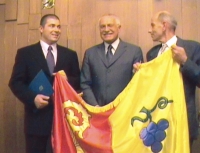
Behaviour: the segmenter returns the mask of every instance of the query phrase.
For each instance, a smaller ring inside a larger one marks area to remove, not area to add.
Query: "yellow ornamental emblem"
[[[76,103],[69,100],[63,103],[65,116],[67,121],[75,134],[76,132],[80,138],[83,138],[83,132],[90,126],[89,121],[89,117],[91,117],[87,112],[82,106],[82,105]]]

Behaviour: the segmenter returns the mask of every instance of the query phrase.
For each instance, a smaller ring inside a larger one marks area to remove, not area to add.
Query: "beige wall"
[[[1,85],[0,86],[0,152],[5,153],[9,153],[13,152],[20,153],[24,153],[23,116],[23,106],[12,94],[7,85],[12,69],[17,48],[37,42],[40,37],[38,30],[39,21],[41,16],[48,13],[55,13],[60,17],[62,26],[62,35],[59,44],[66,46],[77,51],[81,67],[81,64],[85,49],[101,42],[98,29],[98,18],[102,15],[108,13],[117,14],[120,18],[122,23],[121,38],[126,41],[139,45],[142,49],[145,57],[148,50],[154,45],[148,33],[148,30],[150,26],[150,17],[156,12],[162,10],[167,10],[174,14],[178,21],[177,35],[183,38],[200,41],[200,0],[57,0],[54,8],[46,10],[43,10],[41,4],[42,0],[0,0],[0,69],[1,73],[0,78]],[[199,93],[197,99],[199,102]]]

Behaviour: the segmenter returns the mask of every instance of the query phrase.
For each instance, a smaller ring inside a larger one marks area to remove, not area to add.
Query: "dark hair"
[[[59,20],[60,20],[58,16],[54,14],[47,14],[43,16],[40,21],[40,26],[43,26],[44,28],[44,24],[45,25],[48,18],[53,18]]]

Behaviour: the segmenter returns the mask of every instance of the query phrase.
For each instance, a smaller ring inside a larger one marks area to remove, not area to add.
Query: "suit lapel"
[[[178,37],[177,38],[177,46],[184,47],[184,45],[183,40]]]
[[[105,53],[105,46],[103,42],[102,44],[101,44],[97,47],[97,51],[96,49],[98,55],[99,55],[101,60],[106,67],[108,67],[108,65]]]
[[[124,42],[120,40],[120,42],[115,53],[110,62],[109,66],[113,64],[121,55],[122,57],[122,53],[123,55],[126,51],[127,47],[125,43]]]
[[[31,52],[31,56],[33,59],[37,61],[37,62],[41,67],[41,69],[47,73],[45,74],[49,74],[50,75],[49,69],[44,55],[41,47],[40,42],[36,44],[35,45],[33,49],[33,52]]]
[[[61,67],[62,63],[64,62],[64,58],[65,58],[63,55],[63,51],[59,45],[57,45],[57,60],[55,68],[55,72],[57,72],[59,67]]]

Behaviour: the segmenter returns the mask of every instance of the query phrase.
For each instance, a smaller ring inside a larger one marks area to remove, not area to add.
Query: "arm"
[[[29,81],[27,77],[26,59],[26,58],[22,50],[18,50],[15,58],[15,62],[13,68],[12,74],[9,82],[9,86],[11,90],[17,98],[25,104],[29,106],[29,107],[36,108],[35,103],[34,105],[34,100],[36,96],[36,94],[31,91],[28,87]]]
[[[85,101],[89,104],[94,106],[98,105],[98,102],[97,102],[91,87],[92,87],[92,76],[90,68],[89,57],[87,53],[87,51],[85,54],[83,63],[81,71],[81,87],[83,91],[83,97]]]
[[[67,78],[69,82],[76,91],[80,90],[80,72],[78,58],[76,52],[73,52],[72,56],[71,58],[72,62],[70,66],[71,66],[71,70],[70,75],[65,74],[67,75]]]
[[[181,66],[180,69],[181,73],[197,86],[200,87],[200,44],[195,44],[197,45],[194,45],[189,48],[188,49],[188,56],[186,53],[185,49],[181,47],[177,46],[173,46],[172,48],[172,52],[174,60],[178,62]]]

